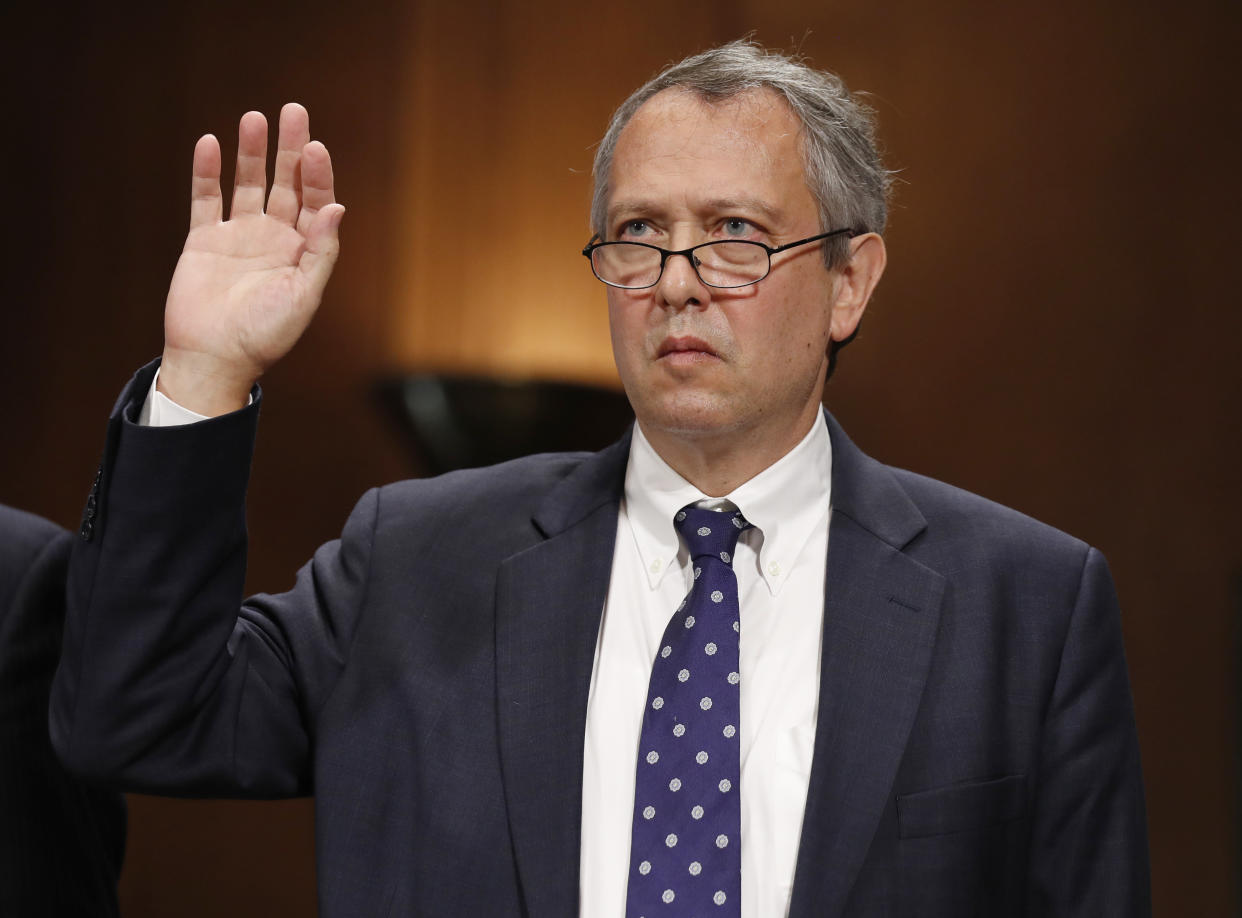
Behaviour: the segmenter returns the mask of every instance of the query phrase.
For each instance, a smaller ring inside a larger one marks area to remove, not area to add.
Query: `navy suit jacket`
[[[601,612],[607,592],[629,438],[597,454],[550,454],[373,490],[361,499],[338,540],[320,547],[289,593],[241,599],[246,550],[243,504],[258,407],[181,428],[148,429],[133,424],[150,380],[150,367],[129,385],[110,424],[93,529],[73,554],[66,652],[52,698],[53,737],[71,767],[147,792],[263,797],[315,793],[320,910],[324,918],[413,915],[566,916],[577,914],[583,745],[588,691]],[[1142,915],[1149,911],[1145,819],[1135,730],[1114,592],[1103,558],[1088,546],[996,504],[867,458],[829,418],[834,460],[818,725],[791,907],[791,916]]]
[[[48,733],[49,692],[59,656],[64,609],[65,576],[72,540],[68,532],[42,518],[0,505],[0,916],[19,918],[99,918],[117,915],[116,887],[124,849],[126,817],[121,795],[84,786],[64,771],[53,752]]]

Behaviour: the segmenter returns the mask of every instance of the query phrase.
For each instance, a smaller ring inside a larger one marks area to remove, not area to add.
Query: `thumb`
[[[311,285],[321,290],[326,286],[339,252],[338,228],[346,210],[340,203],[333,203],[322,208],[315,216],[307,231],[306,238],[306,248],[299,261],[299,270],[304,274]]]

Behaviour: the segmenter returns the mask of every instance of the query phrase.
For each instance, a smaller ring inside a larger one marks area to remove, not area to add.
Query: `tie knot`
[[[751,526],[738,511],[717,511],[688,505],[676,514],[674,520],[675,527],[683,539],[692,558],[713,555],[731,566],[733,553],[740,533]]]

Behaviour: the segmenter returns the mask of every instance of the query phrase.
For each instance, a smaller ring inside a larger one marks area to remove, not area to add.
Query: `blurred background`
[[[782,0],[683,0],[662,4],[384,0],[359,5],[223,0],[217,3],[12,6],[0,15],[4,132],[1,500],[74,527],[93,477],[109,407],[131,372],[161,351],[161,305],[186,229],[191,148],[201,132],[216,132],[226,150],[226,183],[240,113],[301,100],[334,157],[339,197],[347,206],[341,260],[318,319],[295,351],[270,374],[252,486],[250,589],[283,590],[318,543],[333,537],[365,488],[435,467],[392,407],[408,374],[465,374],[519,387],[532,382],[615,388],[602,289],[578,253],[587,238],[591,156],[614,106],[668,61],[751,32],[764,44],[800,51],[870,95],[891,167],[901,169],[888,235],[890,265],[856,343],[844,352],[826,401],[858,444],[875,456],[986,495],[1076,534],[1108,555],[1120,593],[1147,782],[1156,913],[1184,916],[1236,914],[1238,617],[1242,614],[1242,360],[1237,282],[1239,4],[1222,0],[1026,3]],[[248,803],[131,798],[130,842],[120,896],[127,917],[314,914],[313,826],[309,801]]]

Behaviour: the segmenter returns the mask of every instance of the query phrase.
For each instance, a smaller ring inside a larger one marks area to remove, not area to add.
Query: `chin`
[[[690,439],[724,433],[739,427],[741,423],[734,404],[717,395],[706,396],[699,394],[689,395],[681,393],[660,399],[643,411],[634,410],[645,430],[655,429],[684,438]]]

